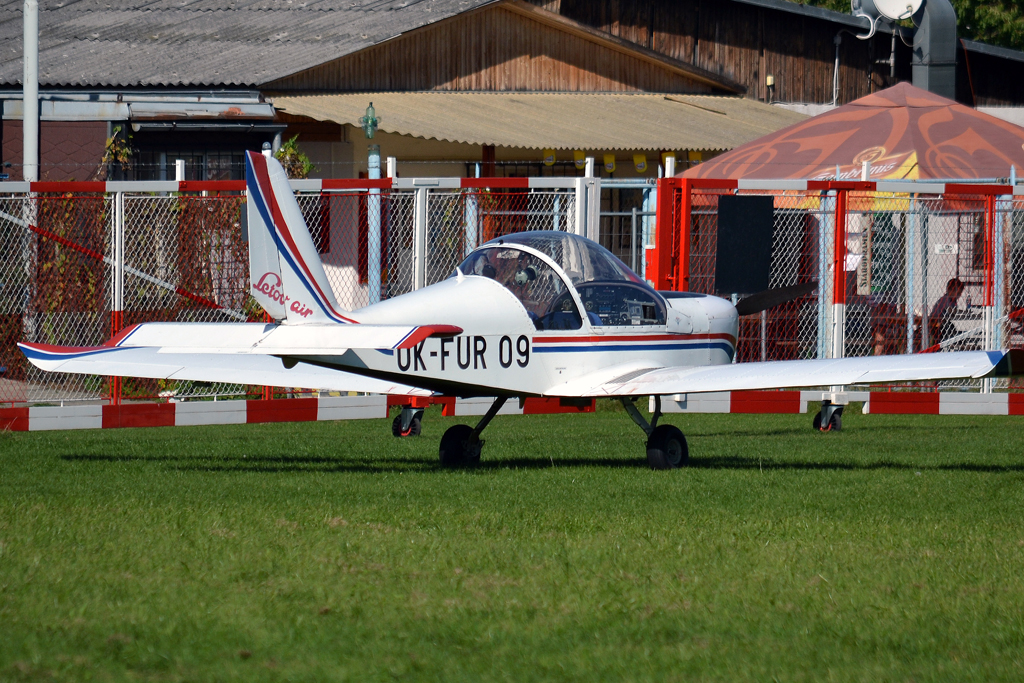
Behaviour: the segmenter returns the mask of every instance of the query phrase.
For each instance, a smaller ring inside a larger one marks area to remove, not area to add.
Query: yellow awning
[[[515,148],[540,149],[631,150],[727,150],[806,119],[804,115],[741,97],[679,95],[675,94],[579,93],[380,92],[351,94],[272,95],[273,105],[286,113],[358,127],[369,101],[373,101],[382,131],[427,139]]]

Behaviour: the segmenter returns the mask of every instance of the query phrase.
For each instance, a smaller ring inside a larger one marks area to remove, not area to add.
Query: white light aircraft
[[[689,459],[686,439],[678,428],[660,422],[660,396],[706,392],[1007,376],[1024,372],[1024,351],[964,352],[845,359],[734,363],[739,311],[725,299],[707,295],[657,292],[608,251],[583,237],[561,232],[523,232],[495,239],[474,250],[448,280],[353,311],[340,311],[283,169],[275,160],[251,152],[247,155],[248,231],[252,295],[274,319],[274,323],[147,323],[131,326],[100,347],[61,347],[25,342],[19,345],[32,363],[47,371],[405,394],[497,397],[477,426],[453,425],[442,437],[438,453],[443,466],[466,466],[479,462],[482,431],[510,397],[557,397],[571,402],[598,397],[617,397],[646,436],[648,462],[655,470],[679,467]],[[826,427],[837,424],[843,407],[826,404],[816,420]],[[654,395],[656,408],[650,422],[636,409],[636,399]],[[786,292],[760,294],[763,305],[785,300]]]

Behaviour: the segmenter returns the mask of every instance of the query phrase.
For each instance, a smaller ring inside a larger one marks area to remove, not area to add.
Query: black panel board
[[[774,198],[770,196],[747,196],[726,195],[719,197],[717,226],[718,230],[715,279],[717,292],[725,294],[752,294],[768,289],[773,237]]]

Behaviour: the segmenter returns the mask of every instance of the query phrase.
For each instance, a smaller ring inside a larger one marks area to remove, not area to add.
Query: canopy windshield
[[[590,326],[639,326],[662,325],[666,324],[666,305],[662,297],[610,252],[596,243],[574,234],[554,231],[532,231],[512,234],[488,242],[477,249],[461,264],[460,269],[465,275],[479,275],[499,281],[521,301],[538,330],[581,329],[582,318],[569,289],[555,271],[540,258],[519,248],[528,247],[549,257],[566,273],[584,306]]]
[[[611,282],[619,281],[646,284],[621,261],[605,248],[594,242],[571,233],[555,231],[531,231],[511,234],[491,241],[482,246],[486,247],[503,244],[528,246],[548,256],[564,270],[573,285],[596,281]]]

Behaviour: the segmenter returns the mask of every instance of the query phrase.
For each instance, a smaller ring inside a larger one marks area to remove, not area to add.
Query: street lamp
[[[375,133],[379,125],[379,120],[376,116],[374,107],[371,101],[365,112],[365,116],[359,119],[359,122],[365,133],[367,139],[373,139]]]
[[[371,101],[365,112],[365,116],[360,117],[359,122],[364,131],[366,138],[372,140],[379,125],[379,118],[376,117],[376,112]],[[372,144],[368,146],[368,177],[371,179],[380,179],[380,145]]]

